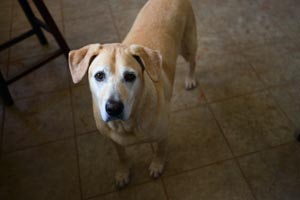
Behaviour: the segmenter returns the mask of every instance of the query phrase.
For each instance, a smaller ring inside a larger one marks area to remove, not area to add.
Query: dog
[[[93,112],[97,128],[99,132],[109,138],[115,146],[119,159],[119,163],[115,178],[117,187],[121,188],[129,183],[130,169],[125,147],[137,144],[150,142],[156,144],[156,150],[149,168],[151,177],[157,178],[162,174],[166,158],[166,154],[170,109],[170,104],[176,67],[176,61],[179,54],[189,63],[188,71],[185,81],[185,88],[189,90],[194,88],[197,84],[195,77],[195,60],[197,48],[197,33],[194,13],[188,0],[149,0],[140,11],[131,29],[122,43],[102,44],[91,44],[69,52],[69,67],[73,82],[78,84],[87,72],[93,105]]]

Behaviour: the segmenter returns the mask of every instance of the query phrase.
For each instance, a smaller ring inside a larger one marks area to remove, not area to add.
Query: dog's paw
[[[115,178],[116,186],[119,190],[120,189],[124,187],[129,183],[130,179],[130,174],[129,170],[125,170],[120,171],[117,171],[115,175]]]
[[[186,77],[185,82],[185,88],[186,90],[190,90],[194,89],[197,85],[197,82],[195,78],[193,77]]]
[[[150,174],[151,177],[156,179],[157,178],[161,175],[164,169],[164,163],[162,162],[152,161],[152,163],[151,163],[149,168]]]

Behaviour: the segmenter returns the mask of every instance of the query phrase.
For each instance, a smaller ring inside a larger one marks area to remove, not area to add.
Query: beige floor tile
[[[249,63],[253,66],[255,70],[258,75],[267,86],[273,86],[285,84],[287,82],[299,79],[300,75],[300,71],[298,70],[298,66],[300,62],[299,51],[292,42],[288,40],[284,40],[279,42],[278,44],[274,44],[266,46],[262,46],[251,49],[248,49],[243,52],[245,56]]]
[[[46,56],[54,52],[59,49],[59,48],[53,37],[49,33],[45,32],[45,37],[46,37],[48,41],[48,44],[44,45],[40,45],[38,38],[34,35],[14,45],[10,48],[10,61],[14,61],[27,58],[31,58],[37,56]],[[21,29],[17,31],[12,33],[12,38],[13,38],[25,32],[27,30]]]
[[[102,15],[98,17],[94,16],[82,18],[74,20],[66,21],[65,23],[65,27],[66,39],[71,49],[76,49],[92,43],[112,43],[119,42],[118,36],[113,23],[110,13],[106,10]],[[91,24],[93,25],[91,28]]]
[[[15,106],[6,108],[5,115],[3,143],[3,148],[5,152],[24,148],[29,146],[36,145],[47,142],[72,136],[74,134],[72,114],[70,102],[70,96],[68,91],[63,91],[35,97],[17,101],[15,101]]]
[[[74,140],[70,139],[65,141],[57,142],[26,150],[20,151],[2,156],[0,167],[0,198],[13,200],[18,199],[29,199],[33,200],[48,199],[71,199],[75,200],[80,199],[79,185]]]
[[[255,1],[225,1],[224,5],[218,4],[213,10],[215,17],[214,19],[218,24],[216,32],[227,32],[241,45],[246,46],[250,46],[259,44],[263,44],[269,41],[274,41],[275,43],[277,39],[286,35],[279,27],[274,24],[271,16],[266,13],[257,5]]]
[[[229,149],[214,119],[206,106],[173,113],[172,112],[171,119],[168,153],[167,165],[165,170],[164,175],[168,175],[199,167],[218,161],[230,158],[231,154]]]
[[[164,193],[163,187],[161,182],[159,180],[137,186],[122,190],[121,191],[102,196],[95,198],[90,199],[93,200],[141,200],[139,199],[148,200],[163,200],[167,199]]]
[[[204,32],[202,33],[198,33],[197,40],[198,38],[198,43],[197,60],[200,61],[204,60],[204,59],[210,55],[215,54],[233,54],[230,56],[233,57],[232,55],[235,55],[235,59],[241,58],[241,52],[239,52],[239,48],[235,42],[230,36],[230,35],[225,33],[211,32]]]
[[[192,90],[186,90],[185,87],[185,77],[188,71],[189,66],[190,65],[186,62],[182,63],[177,63],[176,74],[175,79],[173,87],[173,93],[171,101],[171,110],[173,111],[194,107],[205,103],[205,100],[203,92],[200,87],[197,87]]]
[[[0,28],[1,32],[3,30],[7,30],[9,31],[11,27],[12,11],[12,10],[11,6],[2,6],[4,7],[0,7],[1,10],[0,15]]]
[[[92,107],[92,100],[90,92],[88,85],[83,85],[76,87],[72,88],[73,109],[74,115],[74,119],[76,134],[80,134],[97,130],[96,128]]]
[[[78,137],[79,158],[81,174],[82,185],[83,195],[86,198],[114,191],[116,190],[114,182],[114,175],[117,168],[117,162],[118,158],[112,143],[108,139],[101,135],[97,132],[89,134],[83,135]],[[148,173],[148,169],[151,159],[151,149],[149,143],[148,144],[135,146],[128,148],[128,154],[130,159],[132,163],[132,173],[130,186],[141,183],[151,180],[151,179]]]
[[[275,98],[279,104],[279,105],[287,115],[293,122],[296,127],[300,128],[300,104],[299,100],[300,96],[300,81],[299,81],[286,86],[284,86],[277,88],[272,89],[271,91]]]
[[[253,92],[263,88],[263,84],[262,84],[249,64],[244,61],[240,61],[243,59],[237,53],[235,56],[234,52],[230,53],[209,53],[202,59],[198,61],[197,69],[197,74],[200,85],[204,91],[206,97],[208,102],[218,101],[224,99]]]
[[[204,168],[174,176],[166,178],[164,178],[166,185],[168,195],[170,199],[175,200],[183,200],[181,199],[190,200],[196,200],[200,199],[213,200],[230,200],[234,199],[253,200],[251,193],[243,177],[234,161],[228,161],[215,165],[209,166]]]
[[[109,16],[109,5],[107,0],[90,0],[86,1],[78,0],[62,0],[64,19],[67,21],[78,19],[83,19],[88,18],[93,16],[95,24],[97,20],[101,20],[101,18],[106,17],[107,13]],[[90,25],[94,23],[92,23],[87,24]],[[93,28],[92,26],[88,28]]]
[[[65,56],[61,56],[54,59],[46,64],[40,68],[20,79],[16,82],[12,83],[9,87],[11,93],[13,97],[17,99],[46,93],[66,89],[69,87],[69,71]],[[9,68],[9,76],[12,77],[17,74],[29,67],[29,65],[39,61],[44,57],[39,56],[30,58],[11,62]]]
[[[9,30],[4,30],[0,29],[0,44],[4,44],[3,43],[8,41],[9,40],[9,36],[10,32]],[[0,51],[0,64],[4,64],[5,62],[5,65],[8,61],[8,57],[9,51],[8,47],[6,50]],[[2,71],[2,68],[1,69]]]
[[[227,139],[228,140],[235,155],[241,155],[247,153],[256,151],[291,141],[293,140],[293,130],[292,126],[283,114],[279,110],[273,98],[267,93],[263,92],[263,93],[254,94],[237,98],[214,104],[212,104],[212,108],[215,115],[220,124]]]
[[[241,167],[253,190],[255,195],[258,200],[286,200],[284,199],[294,200],[299,199],[300,193],[299,186],[300,188],[300,151],[299,144],[294,143],[289,145],[285,145],[278,148],[272,149],[265,151],[241,158],[239,160]]]
[[[0,2],[0,8],[9,7],[11,7],[13,3],[13,0],[3,0],[1,1]]]
[[[146,4],[147,0],[129,0],[125,1],[113,0],[108,0],[110,4],[112,11],[116,11],[117,12],[127,10],[136,9],[140,9]]]
[[[14,3],[12,26],[12,31],[15,32],[21,30],[27,30],[31,28],[31,26],[23,10],[20,5],[16,0]],[[62,20],[61,4],[60,1],[62,0],[44,0],[44,2],[50,13],[52,17],[57,24],[61,24]],[[29,1],[30,6],[34,13],[37,18],[43,21],[43,19],[40,14],[37,8],[33,2]]]
[[[137,15],[139,11],[140,10],[135,8],[133,9],[118,11],[112,10],[112,14],[113,14],[116,25],[117,28],[120,36],[120,40],[122,41],[126,36],[132,26]]]

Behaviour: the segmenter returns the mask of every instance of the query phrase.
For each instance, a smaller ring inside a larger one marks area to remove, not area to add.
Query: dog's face
[[[91,92],[94,100],[101,115],[102,120],[106,122],[114,120],[121,120],[125,121],[129,119],[142,94],[145,82],[144,81],[144,71],[147,71],[147,73],[153,81],[158,81],[161,65],[161,57],[158,52],[137,45],[133,45],[129,47],[119,44],[111,44],[103,45],[95,44],[87,46],[75,51],[71,51],[69,55],[69,63],[73,81],[76,83],[80,81],[87,70],[88,72],[88,78]]]
[[[143,87],[143,68],[134,58],[130,52],[126,51],[126,49],[121,47],[108,47],[102,49],[101,51],[91,64],[88,71],[88,75],[91,92],[97,101],[102,118],[105,122],[117,119],[122,120],[127,120],[130,116],[133,107],[141,94],[141,91]]]

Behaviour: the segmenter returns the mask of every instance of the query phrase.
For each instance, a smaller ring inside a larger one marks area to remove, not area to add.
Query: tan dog
[[[189,64],[189,70],[186,79],[186,89],[192,89],[197,85],[194,77],[195,65],[195,57],[197,46],[197,37],[194,14],[188,0],[149,0],[139,13],[132,28],[122,43],[108,44],[91,44],[69,53],[69,66],[74,83],[78,83],[88,70],[89,85],[92,95],[94,116],[98,130],[113,141],[119,156],[120,163],[115,177],[117,186],[121,187],[129,183],[129,165],[124,147],[140,143],[151,142],[157,143],[156,152],[149,168],[151,177],[157,178],[162,172],[164,167],[169,121],[170,102],[175,73],[177,56],[181,54]]]

